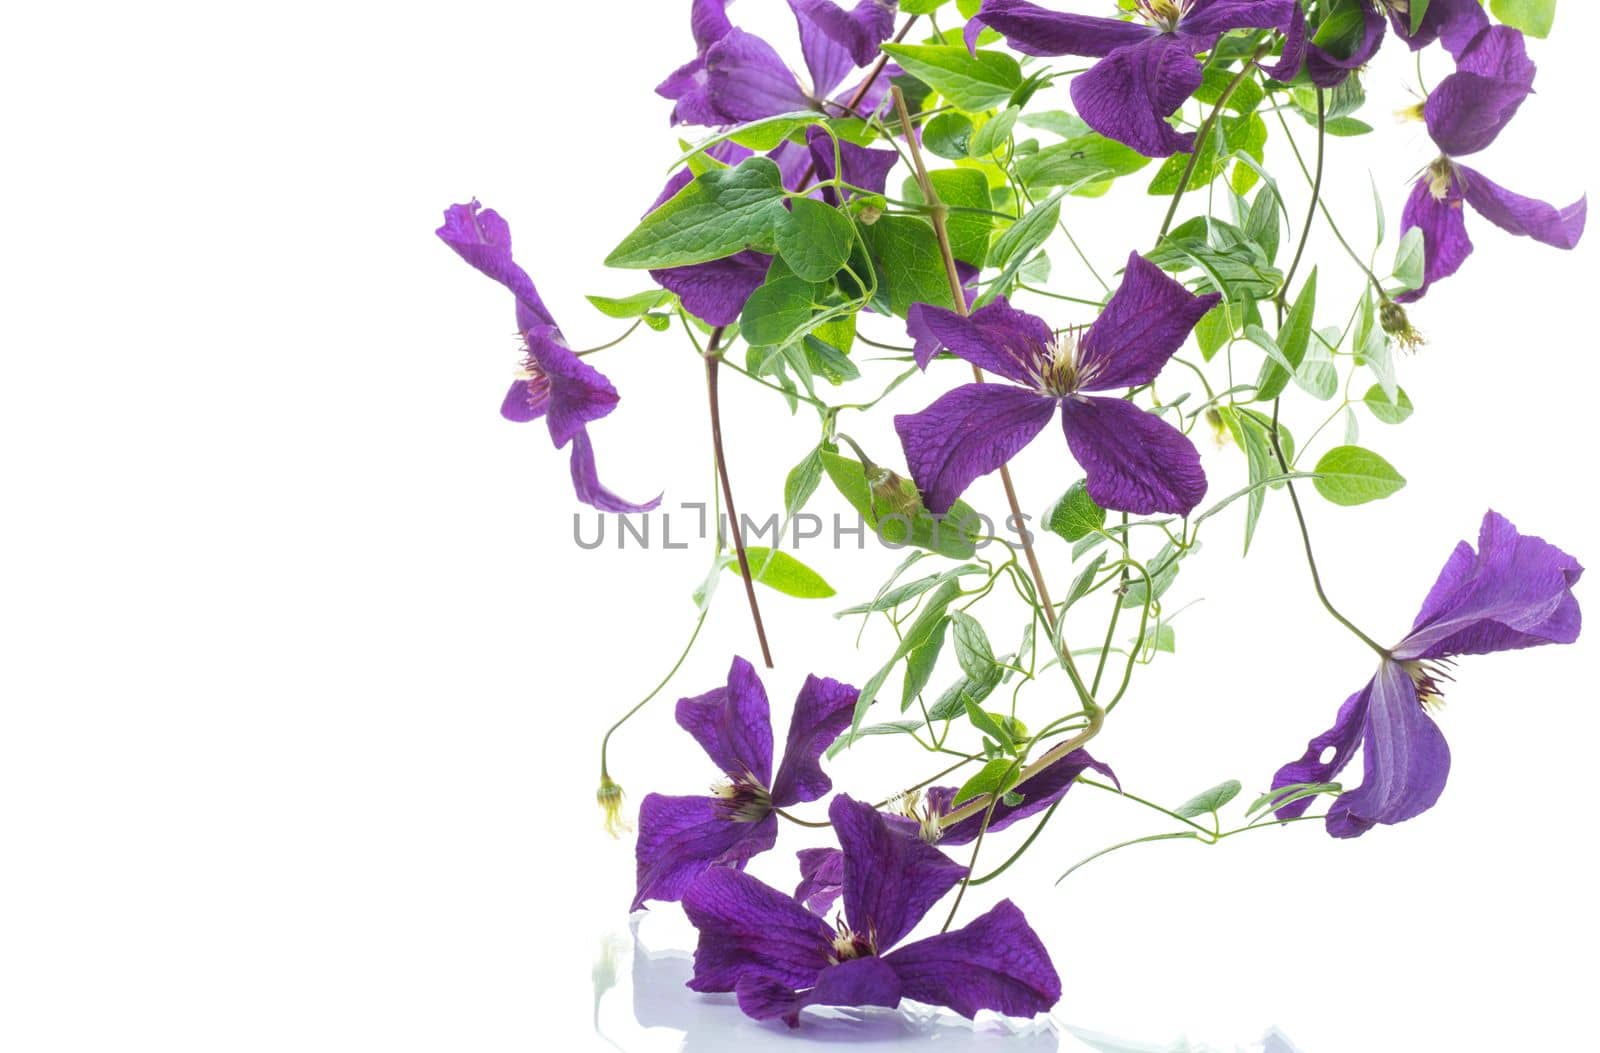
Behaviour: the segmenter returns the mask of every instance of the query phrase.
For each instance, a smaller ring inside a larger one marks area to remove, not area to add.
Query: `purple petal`
[[[832,782],[821,769],[820,758],[827,747],[850,725],[859,692],[853,687],[835,680],[810,675],[801,688],[790,722],[783,760],[771,785],[771,795],[774,806],[783,807],[817,800],[832,790]]]
[[[895,971],[882,959],[870,956],[846,961],[826,967],[816,979],[816,986],[802,993],[768,977],[749,975],[741,978],[736,987],[738,1003],[743,1012],[755,1019],[783,1018],[791,1027],[798,1027],[800,1010],[811,1005],[849,1007],[875,1006],[893,1008],[901,1001],[901,982]]]
[[[900,156],[893,149],[871,149],[841,141],[838,146],[843,182],[880,194],[885,193],[888,174],[898,162]],[[811,167],[817,182],[825,182],[834,179],[834,147],[832,138],[818,126],[810,126],[806,134]],[[831,205],[838,205],[838,196],[831,186],[822,191],[824,200]]]
[[[675,70],[653,89],[658,95],[675,103],[669,120],[672,125],[716,126],[724,122],[710,96],[706,59],[702,53]]]
[[[845,49],[856,66],[866,66],[877,57],[880,44],[894,32],[896,0],[859,0],[851,10],[847,11],[829,0],[789,0],[790,6],[801,23],[803,35],[806,21],[812,23],[828,38]],[[836,81],[826,88],[817,85],[817,95],[824,95],[838,85]]]
[[[1311,740],[1305,753],[1300,759],[1285,765],[1276,772],[1271,785],[1273,791],[1289,786],[1330,782],[1348,765],[1361,741],[1374,682],[1369,682],[1361,691],[1352,696],[1342,705],[1332,728]],[[1274,811],[1280,819],[1296,818],[1304,814],[1314,802],[1314,798],[1307,796]],[[1326,755],[1330,748],[1335,752]]]
[[[547,422],[553,443],[558,448],[563,447],[589,423],[607,416],[618,403],[618,395],[607,378],[572,352],[555,327],[542,324],[524,333],[529,352],[548,391],[547,403]]]
[[[538,324],[554,327],[555,323],[526,272],[513,261],[511,236],[508,223],[494,209],[482,209],[475,199],[468,203],[453,205],[445,211],[445,222],[435,233],[468,263],[512,292],[517,301],[519,330],[525,331]]]
[[[578,500],[601,511],[623,514],[649,511],[660,505],[661,495],[642,503],[630,502],[620,497],[602,485],[599,481],[592,444],[586,430],[581,429],[573,435],[570,462],[570,473]]]
[[[1584,572],[1582,566],[1568,554],[1538,537],[1523,535],[1505,518],[1490,510],[1482,522],[1477,553],[1464,541],[1455,549],[1427,597],[1409,635],[1394,651],[1396,659],[1435,659],[1467,654],[1482,654],[1554,643],[1573,643],[1581,631],[1581,612],[1571,589]]]
[[[1559,209],[1545,202],[1515,194],[1494,183],[1474,169],[1458,166],[1466,201],[1488,221],[1511,234],[1528,237],[1553,247],[1570,250],[1578,244],[1586,224],[1586,196],[1566,207]]]
[[[843,885],[843,852],[836,848],[810,848],[797,851],[801,875],[801,881],[795,892],[795,899],[820,916],[826,914],[842,893]]]
[[[1473,245],[1466,231],[1463,206],[1465,199],[1461,179],[1453,168],[1450,175],[1442,177],[1442,199],[1433,194],[1433,176],[1426,172],[1415,186],[1402,214],[1401,234],[1418,227],[1423,231],[1425,260],[1424,281],[1420,287],[1396,297],[1397,301],[1405,303],[1420,299],[1434,283],[1454,274],[1473,251]]]
[[[873,807],[840,794],[833,799],[828,813],[843,852],[843,907],[851,930],[870,937],[880,953],[896,944],[919,923],[930,908],[962,878],[967,869],[944,856],[938,849],[893,829]]]
[[[1290,7],[1289,17],[1277,27],[1284,38],[1281,54],[1277,62],[1270,66],[1262,66],[1263,70],[1269,78],[1283,82],[1290,82],[1296,77],[1305,61],[1307,49],[1307,36],[1304,12],[1297,3]]]
[[[518,423],[525,423],[542,418],[548,410],[550,393],[548,385],[543,383],[532,383],[527,380],[517,380],[512,382],[502,403],[501,416],[507,420]]]
[[[738,124],[811,108],[812,101],[772,46],[753,34],[734,28],[707,51],[705,61],[706,92],[710,103],[726,124]]]
[[[1013,309],[1005,297],[1001,296],[969,317],[930,304],[913,304],[908,313],[908,324],[936,338],[939,344],[957,356],[991,373],[1027,386],[1037,384],[1055,338],[1049,326],[1039,317]],[[917,364],[925,370],[934,352],[930,349],[926,356],[917,358]]]
[[[1458,72],[1445,78],[1429,96],[1424,105],[1424,116],[1430,136],[1446,155],[1461,156],[1479,151],[1489,146],[1514,115],[1532,90],[1518,83],[1464,72]]]
[[[1536,67],[1528,55],[1524,36],[1521,32],[1506,26],[1495,26],[1487,28],[1473,37],[1470,42],[1456,57],[1457,70],[1523,85],[1531,89],[1536,73]]]
[[[699,992],[732,992],[743,977],[763,977],[795,989],[811,987],[830,962],[833,931],[798,902],[741,871],[728,868],[712,868],[695,879],[681,897],[686,915],[700,932],[694,959],[694,975],[687,986]]]
[[[1339,55],[1312,44],[1308,44],[1306,66],[1308,78],[1317,85],[1328,89],[1341,84],[1355,71],[1366,65],[1379,49],[1385,36],[1385,20],[1370,4],[1362,4],[1363,26],[1362,34],[1348,55]]]
[[[1121,284],[1095,322],[1083,336],[1079,354],[1082,391],[1102,391],[1150,384],[1184,343],[1197,322],[1222,298],[1215,293],[1197,296],[1145,258],[1134,252],[1129,258]]]
[[[1029,1017],[1049,1010],[1061,998],[1062,984],[1043,944],[1011,900],[1004,900],[962,928],[912,943],[884,957],[900,979],[904,997],[923,1003],[946,1007],[970,1019],[980,1010],[990,1010],[1014,1017]]]
[[[1327,830],[1335,837],[1357,837],[1377,823],[1394,824],[1419,815],[1436,803],[1448,776],[1450,756],[1444,737],[1419,700],[1413,679],[1398,662],[1385,660],[1371,685],[1363,738],[1364,781],[1360,787],[1342,794],[1328,811]]]
[[[729,140],[724,140],[714,144],[704,151],[705,155],[727,165],[733,166],[753,155],[753,151]],[[693,181],[694,173],[689,167],[685,166],[673,173],[661,192],[644,214],[647,215],[669,200]]]
[[[1121,48],[1147,41],[1157,35],[1156,30],[1143,23],[1047,10],[1024,0],[985,0],[975,19],[1005,36],[1009,45],[1024,54],[1048,57],[1067,55],[1100,58]]]
[[[726,8],[729,0],[693,0],[691,11],[691,32],[701,54],[733,29],[726,13]]]
[[[1085,472],[1088,493],[1101,508],[1138,514],[1164,513],[1187,516],[1205,496],[1207,484],[1198,453],[1191,441],[1172,425],[1124,400],[1104,397],[1081,396],[1063,401],[1063,426],[1071,453]]]
[[[1013,807],[1002,801],[996,804],[987,827],[989,833],[1000,830],[1047,808],[1063,798],[1075,781],[1084,771],[1092,769],[1116,781],[1116,777],[1110,768],[1097,761],[1082,748],[1070,752],[1017,788],[1017,792],[1023,795],[1023,802]],[[944,829],[939,844],[960,845],[972,842],[983,827],[983,813],[979,812]],[[936,795],[932,789],[928,794],[929,802],[941,812],[948,812],[953,793]]]
[[[913,478],[929,511],[944,514],[974,480],[1004,465],[1043,430],[1055,411],[1055,400],[1025,389],[995,384],[970,384],[947,392],[921,413],[893,418]]]
[[[638,839],[636,845],[636,895],[630,909],[639,910],[647,900],[674,901],[680,899],[693,880],[711,867],[743,868],[751,857],[774,847],[777,835],[777,818],[770,815],[756,823],[732,821],[719,799],[699,796],[667,796],[651,793],[641,802]]]
[[[768,700],[763,686],[752,665],[742,657],[734,657],[726,685],[699,696],[680,699],[675,712],[677,723],[693,736],[723,773],[735,779],[752,774],[764,787],[771,784],[773,747]]]
[[[1439,39],[1453,56],[1475,35],[1488,25],[1488,19],[1481,6],[1481,0],[1433,0],[1416,34],[1410,32],[1410,13],[1399,8],[1392,10],[1390,16],[1396,32],[1415,52]]]
[[[857,65],[846,46],[832,38],[820,25],[803,10],[802,0],[789,0],[789,5],[797,23],[802,53],[811,81],[813,96],[824,99],[834,91]]]
[[[1072,80],[1070,93],[1079,114],[1091,128],[1152,158],[1193,150],[1194,133],[1177,133],[1166,120],[1202,83],[1202,67],[1184,44],[1164,35],[1112,53]]]
[[[1205,42],[1196,50],[1208,50],[1220,35],[1231,30],[1251,28],[1278,28],[1290,20],[1292,11],[1299,7],[1298,0],[1197,0],[1180,21],[1176,31],[1181,35],[1198,38]]]
[[[678,296],[684,308],[710,326],[729,326],[737,320],[751,294],[764,283],[772,257],[753,251],[744,251],[733,256],[703,263],[668,269],[651,270],[651,277],[660,285]]]

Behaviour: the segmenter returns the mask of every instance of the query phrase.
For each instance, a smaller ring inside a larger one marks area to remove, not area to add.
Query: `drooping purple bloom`
[[[1555,248],[1574,249],[1586,225],[1586,196],[1563,209],[1504,189],[1473,168],[1459,162],[1457,157],[1478,152],[1492,143],[1531,92],[1536,68],[1527,55],[1522,33],[1505,26],[1486,27],[1459,50],[1456,71],[1439,83],[1421,108],[1429,134],[1442,153],[1417,180],[1402,215],[1402,233],[1417,228],[1423,232],[1425,256],[1424,281],[1420,287],[1395,298],[1402,303],[1420,299],[1434,283],[1455,273],[1474,249],[1466,229],[1464,205],[1469,205],[1488,221],[1514,235],[1527,236]]]
[[[683,896],[683,908],[700,933],[689,988],[703,992],[735,992],[742,1011],[757,1019],[782,1018],[794,1027],[806,1006],[897,1006],[903,998],[951,1009],[969,1018],[984,1009],[1024,1018],[1047,1010],[1060,999],[1061,983],[1044,947],[1018,908],[1007,899],[961,928],[896,947],[966,872],[934,847],[895,831],[872,806],[838,795],[828,813],[842,849],[843,916],[833,928],[793,898],[740,871],[721,867],[702,873]]]
[[[897,0],[861,0],[848,11],[829,0],[788,0],[799,29],[802,51],[811,81],[810,88],[803,86],[768,41],[732,25],[725,12],[728,0],[694,0],[690,22],[697,47],[697,56],[675,71],[656,88],[658,94],[675,102],[673,124],[727,126],[803,110],[829,110],[825,103],[853,69],[873,61],[880,45],[893,32]],[[832,112],[841,113],[846,107],[835,101]],[[875,108],[880,99],[862,102]]]
[[[808,676],[795,703],[782,765],[773,773],[773,743],[768,701],[759,677],[748,660],[734,658],[726,685],[700,696],[679,700],[676,721],[700,743],[725,778],[711,796],[667,796],[651,793],[641,803],[637,847],[637,892],[631,909],[639,909],[648,900],[677,901],[695,877],[711,867],[742,868],[751,857],[772,847],[776,839],[776,809],[819,799],[832,788],[819,763],[824,749],[851,723],[857,689],[830,679]]]
[[[722,259],[674,268],[650,270],[651,276],[658,284],[677,295],[685,309],[711,326],[728,326],[738,319],[751,294],[764,283],[773,258],[751,249]],[[805,148],[786,141],[767,156],[779,164],[785,188],[798,192],[804,186],[835,178],[833,140],[819,127],[808,128]],[[894,149],[872,149],[841,141],[838,148],[844,182],[881,195],[885,191],[889,172],[900,158]],[[725,140],[706,152],[724,164],[735,164],[752,155],[752,151]],[[687,168],[676,172],[652,207],[652,211],[688,185],[693,177]],[[819,192],[828,205],[837,205],[839,199],[830,186]]]
[[[902,799],[897,810],[885,814],[886,821],[901,834],[933,844],[957,846],[971,843],[985,828],[983,810],[944,827],[942,819],[953,811],[957,787],[938,786]],[[986,828],[988,834],[997,832],[1058,803],[1082,773],[1093,769],[1120,785],[1114,772],[1080,748],[1065,755],[1017,788],[1023,800],[1014,806],[1002,800],[996,803]],[[798,853],[802,879],[794,897],[816,913],[824,915],[843,888],[842,854],[838,848],[805,849]]]
[[[473,267],[506,287],[514,295],[517,327],[525,346],[520,374],[508,391],[500,410],[505,418],[518,423],[544,419],[556,449],[571,445],[571,474],[577,499],[600,510],[621,513],[647,511],[659,504],[660,496],[643,503],[628,502],[600,484],[587,425],[610,414],[619,397],[607,378],[579,358],[569,347],[527,273],[513,260],[509,225],[494,209],[484,209],[475,201],[453,205],[445,211],[445,222],[435,233]]]
[[[1068,446],[1086,474],[1088,492],[1100,507],[1139,514],[1162,513],[1186,515],[1204,498],[1206,481],[1195,446],[1178,429],[1123,398],[1092,394],[1151,383],[1200,319],[1220,298],[1218,294],[1194,295],[1136,252],[1130,256],[1121,286],[1086,332],[1057,337],[1043,320],[1012,308],[1003,297],[967,318],[925,303],[912,306],[915,327],[932,334],[952,353],[1013,384],[969,384],[950,391],[920,413],[894,418],[909,468],[929,510],[943,514],[975,479],[998,469],[1034,439],[1060,409]]]
[[[1364,759],[1363,784],[1340,795],[1327,815],[1327,830],[1335,837],[1357,837],[1378,823],[1394,824],[1421,814],[1438,801],[1451,765],[1448,746],[1427,708],[1439,701],[1453,658],[1577,640],[1582,617],[1572,589],[1584,570],[1570,555],[1536,537],[1521,535],[1509,521],[1491,510],[1482,521],[1477,552],[1465,540],[1456,547],[1422,606],[1409,634],[1385,657],[1371,683],[1344,703],[1332,728],[1312,740],[1304,756],[1277,771],[1272,788],[1331,781],[1347,766],[1359,745]],[[1308,797],[1277,810],[1280,819],[1304,815],[1312,802]]]
[[[1231,30],[1269,28],[1287,25],[1298,0],[1137,0],[1138,22],[1052,11],[1023,0],[985,0],[965,32],[970,47],[984,24],[1002,33],[1013,48],[1026,54],[1047,57],[1070,55],[1100,59],[1090,69],[1073,78],[1070,91],[1079,116],[1096,131],[1154,158],[1193,150],[1194,134],[1175,131],[1167,120],[1202,84],[1202,66],[1195,56],[1213,49],[1222,35]]]
[[[1319,47],[1309,35],[1304,11],[1297,2],[1292,7],[1287,21],[1278,26],[1286,38],[1279,62],[1267,70],[1269,76],[1282,81],[1292,80],[1304,65],[1308,79],[1319,87],[1332,88],[1366,65],[1380,48],[1386,34],[1386,21],[1394,26],[1395,32],[1414,52],[1439,39],[1452,54],[1489,22],[1478,0],[1433,0],[1416,34],[1411,33],[1408,5],[1374,1],[1360,4],[1361,28],[1346,48]]]

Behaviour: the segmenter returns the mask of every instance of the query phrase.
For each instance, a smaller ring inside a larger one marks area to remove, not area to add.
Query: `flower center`
[[[1148,23],[1163,33],[1173,33],[1193,0],[1137,0],[1139,13]]]
[[[515,379],[527,382],[527,400],[530,406],[542,405],[548,397],[550,389],[550,378],[541,367],[524,339],[523,354],[519,368],[514,374]]]
[[[918,824],[918,834],[921,840],[929,844],[936,844],[943,837],[943,828],[940,821],[941,816],[920,790],[916,790],[900,795],[891,803],[892,810]]]
[[[1053,342],[1044,349],[1044,355],[1038,378],[1038,386],[1042,393],[1059,398],[1073,395],[1093,378],[1093,370],[1085,366],[1079,355],[1080,343],[1078,330],[1067,330],[1057,336]]]
[[[1448,158],[1441,156],[1428,166],[1429,183],[1429,192],[1436,202],[1445,202],[1449,200],[1451,190],[1457,179],[1456,165]]]
[[[1441,682],[1453,682],[1454,678],[1450,675],[1449,670],[1453,664],[1446,660],[1422,660],[1402,662],[1402,666],[1413,681],[1421,704],[1426,710],[1438,710],[1444,706],[1443,689]]]
[[[846,961],[872,956],[876,954],[875,940],[871,934],[854,933],[842,919],[836,921],[836,932],[832,941],[832,963],[837,964]]]
[[[731,776],[711,787],[711,792],[721,806],[723,817],[729,821],[749,823],[764,820],[772,811],[770,793],[750,772],[737,776]]]

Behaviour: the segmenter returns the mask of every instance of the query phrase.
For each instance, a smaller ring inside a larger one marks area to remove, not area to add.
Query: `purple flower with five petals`
[[[985,24],[1003,34],[1012,47],[1026,54],[1047,57],[1070,55],[1100,59],[1091,68],[1072,79],[1070,92],[1078,113],[1092,129],[1154,158],[1193,150],[1194,134],[1175,131],[1167,120],[1202,84],[1202,66],[1195,56],[1213,49],[1222,35],[1231,30],[1271,28],[1286,25],[1299,0],[1137,0],[1137,21],[1049,11],[1025,0],[984,0],[979,12],[968,24],[965,37],[970,47]]]
[[[1369,62],[1379,49],[1386,35],[1386,19],[1414,52],[1439,39],[1453,54],[1489,22],[1478,0],[1433,0],[1415,35],[1410,30],[1409,4],[1394,0],[1355,0],[1360,6],[1360,31],[1338,45],[1320,46],[1309,33],[1304,12],[1298,3],[1293,5],[1287,22],[1279,26],[1286,38],[1280,60],[1266,71],[1270,77],[1283,81],[1292,80],[1304,66],[1308,79],[1315,85],[1326,88],[1335,87]]]
[[[677,901],[694,878],[710,867],[742,868],[751,857],[771,848],[776,842],[776,809],[819,799],[833,786],[819,764],[824,749],[850,724],[858,690],[835,680],[808,676],[799,694],[790,722],[784,759],[774,776],[772,735],[768,700],[761,682],[750,662],[735,657],[725,687],[677,702],[676,721],[698,741],[725,777],[710,796],[667,796],[650,793],[641,804],[637,846],[637,892],[631,909],[639,909],[648,900]]]
[[[1082,749],[1073,750],[1016,788],[1023,801],[1013,805],[1001,800],[995,804],[986,826],[984,820],[987,807],[947,826],[941,821],[952,812],[957,787],[937,786],[901,799],[897,810],[884,816],[891,826],[903,834],[926,842],[956,846],[971,843],[983,831],[995,833],[1060,802],[1079,776],[1089,770],[1097,771],[1121,786],[1114,772]],[[816,913],[824,915],[843,889],[842,855],[839,849],[815,848],[797,852],[802,878],[794,897]]]
[[[951,1009],[969,1018],[984,1009],[1026,1018],[1050,1009],[1061,997],[1061,982],[1043,945],[1018,908],[1007,899],[963,927],[899,946],[935,903],[960,881],[966,870],[930,845],[896,832],[872,806],[839,794],[828,812],[842,849],[843,918],[832,927],[794,899],[740,871],[725,868],[705,871],[683,895],[683,908],[700,933],[689,988],[703,992],[735,992],[741,1010],[757,1019],[782,1018],[793,1027],[806,1006],[897,1006],[903,998]]]
[[[1581,627],[1581,612],[1571,590],[1584,570],[1570,555],[1536,537],[1523,535],[1506,519],[1490,510],[1481,526],[1477,552],[1463,540],[1452,554],[1422,606],[1409,634],[1384,658],[1372,682],[1344,703],[1332,728],[1311,741],[1304,756],[1277,771],[1272,788],[1329,782],[1349,763],[1358,745],[1364,754],[1363,784],[1340,795],[1326,817],[1327,830],[1335,837],[1357,837],[1378,823],[1393,824],[1415,817],[1434,805],[1445,784],[1450,764],[1449,748],[1427,709],[1438,702],[1454,658],[1577,640]],[[1311,805],[1310,797],[1276,810],[1280,819],[1301,816]]]
[[[930,512],[944,513],[975,479],[998,469],[1033,440],[1060,409],[1068,446],[1086,474],[1088,492],[1100,507],[1139,514],[1164,513],[1187,515],[1203,498],[1207,485],[1196,448],[1177,428],[1122,398],[1094,394],[1151,383],[1202,316],[1221,299],[1216,293],[1196,296],[1137,253],[1130,256],[1122,284],[1087,331],[1056,336],[1043,320],[1012,308],[1003,297],[968,317],[922,303],[912,306],[914,331],[927,332],[955,355],[1016,385],[974,383],[951,390],[919,414],[896,416],[895,423],[912,476]]]
[[[690,23],[697,46],[697,56],[677,70],[656,88],[658,94],[675,102],[671,123],[713,126],[735,125],[785,113],[824,108],[824,103],[854,68],[871,63],[880,45],[893,31],[897,0],[860,0],[849,12],[829,0],[788,0],[798,25],[803,56],[812,82],[809,90],[802,85],[768,41],[732,25],[726,14],[727,0],[694,0]],[[869,113],[881,104],[885,88],[862,102]]]
[[[1586,225],[1586,196],[1564,208],[1515,194],[1455,159],[1490,146],[1531,92],[1536,68],[1527,55],[1522,33],[1505,26],[1486,27],[1459,51],[1456,70],[1436,87],[1420,109],[1430,136],[1442,152],[1417,181],[1403,211],[1402,232],[1418,227],[1423,233],[1425,256],[1424,281],[1420,287],[1395,298],[1402,303],[1420,299],[1434,283],[1455,273],[1474,249],[1466,230],[1464,205],[1469,205],[1487,220],[1511,234],[1531,237],[1555,248],[1574,249]]]
[[[569,347],[526,272],[513,260],[509,225],[494,209],[482,209],[475,200],[446,209],[444,224],[435,233],[473,267],[506,287],[515,297],[517,327],[525,346],[522,368],[503,401],[501,412],[506,419],[521,423],[544,418],[556,449],[571,444],[571,474],[577,499],[600,510],[621,513],[647,511],[659,504],[660,496],[642,504],[625,501],[600,484],[587,424],[609,415],[619,398],[609,379],[581,360]]]

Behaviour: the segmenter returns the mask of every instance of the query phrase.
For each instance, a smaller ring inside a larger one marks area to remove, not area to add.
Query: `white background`
[[[577,550],[565,463],[541,428],[505,424],[495,412],[516,353],[510,299],[433,238],[442,208],[475,195],[511,219],[520,257],[577,347],[617,335],[581,295],[639,291],[641,279],[597,264],[654,195],[677,148],[653,84],[691,53],[685,4],[281,4],[30,5],[5,16],[4,324],[3,725],[0,735],[0,1043],[6,1050],[565,1050],[601,1046],[591,1016],[625,1050],[794,1048],[728,1006],[677,991],[690,938],[675,907],[654,910],[629,947],[632,844],[604,838],[593,802],[598,731],[659,679],[686,638],[708,552]],[[1165,828],[1135,806],[1080,788],[1008,888],[1052,946],[1067,989],[1056,1020],[1152,1049],[1187,1039],[1231,1051],[1278,1025],[1306,1053],[1593,1048],[1595,636],[1574,646],[1468,661],[1442,718],[1456,763],[1441,805],[1409,825],[1335,843],[1311,823],[1224,842],[1136,848],[1050,885],[1064,865],[1114,840]],[[1594,240],[1565,255],[1470,220],[1480,253],[1413,313],[1431,343],[1400,366],[1419,413],[1401,429],[1366,422],[1363,435],[1413,480],[1392,500],[1350,511],[1312,502],[1313,527],[1332,592],[1358,623],[1387,639],[1401,634],[1446,555],[1490,505],[1590,562],[1600,560],[1593,492]],[[1096,748],[1132,790],[1171,804],[1229,776],[1257,792],[1370,674],[1370,656],[1315,606],[1282,497],[1268,504],[1256,552],[1238,562],[1238,516],[1226,514],[1177,588],[1179,652],[1146,671]],[[603,478],[626,496],[703,501],[711,477],[698,364],[677,335],[644,335],[597,360],[624,395],[620,411],[593,429]],[[1479,165],[1506,186],[1566,203],[1586,189],[1593,10],[1563,3],[1554,41],[1533,43],[1541,89]],[[805,672],[864,680],[886,646],[828,615],[873,588],[895,555],[803,552],[844,594],[818,603],[764,596],[780,669],[766,676],[779,729]],[[714,772],[671,720],[671,699],[717,684],[733,651],[753,652],[742,596],[726,587],[680,679],[618,739],[612,768],[629,793],[697,791]],[[1331,155],[1329,194],[1359,244],[1371,239],[1369,167],[1396,223],[1410,176],[1432,156],[1421,129],[1387,120],[1407,97],[1408,61],[1392,45],[1369,79],[1378,134]],[[726,395],[731,465],[747,510],[765,514],[814,431],[767,394],[730,376]],[[1146,246],[1160,218],[1139,176],[1106,202],[1069,204],[1065,217],[1103,268]],[[908,1016],[818,1037],[919,1038],[990,1049],[1080,1049],[1066,1033],[1004,1042]],[[928,774],[908,745],[877,743],[833,768],[840,786],[869,796]],[[1026,506],[1037,513],[1074,473],[1049,434],[1017,464]],[[794,52],[788,17],[777,0],[743,0],[733,13]],[[1238,450],[1206,454],[1218,497],[1244,478]],[[951,371],[910,386],[896,408],[917,408],[960,377]],[[760,860],[757,873],[788,884],[798,840]],[[857,431],[888,461],[896,450],[883,421]],[[1311,251],[1334,290],[1342,259],[1319,239]],[[1052,580],[1069,580],[1065,547],[1045,539]],[[1089,288],[1058,250],[1061,288]],[[1302,396],[1292,410],[1304,433],[1318,409]],[[620,980],[595,1010],[593,975]],[[987,479],[970,496],[992,509],[999,489]],[[1304,184],[1280,156],[1282,181],[1303,200]]]

